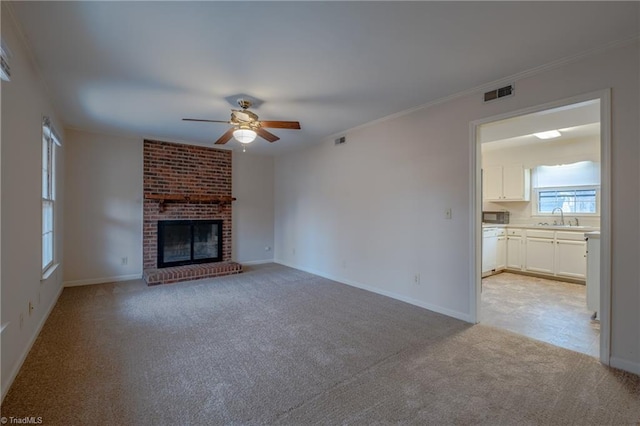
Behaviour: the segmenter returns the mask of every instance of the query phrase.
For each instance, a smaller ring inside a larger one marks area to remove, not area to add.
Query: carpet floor
[[[278,265],[268,265],[235,276],[146,288],[140,281],[69,288],[64,290],[2,405],[1,414],[6,417],[41,416],[45,425],[115,425],[312,424],[635,424],[640,422],[640,377],[606,367],[591,357],[488,326],[469,324],[391,299]]]

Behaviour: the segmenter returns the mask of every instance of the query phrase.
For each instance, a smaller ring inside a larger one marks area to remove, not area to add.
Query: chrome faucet
[[[561,220],[560,225],[564,226],[565,225],[563,211],[561,208],[554,208],[551,214],[553,215],[558,209],[560,212],[561,216]]]

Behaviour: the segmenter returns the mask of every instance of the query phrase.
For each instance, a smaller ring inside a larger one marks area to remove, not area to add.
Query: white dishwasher
[[[587,308],[595,313],[591,318],[600,320],[600,232],[589,232],[584,234],[587,241],[587,263],[586,286],[586,290]]]

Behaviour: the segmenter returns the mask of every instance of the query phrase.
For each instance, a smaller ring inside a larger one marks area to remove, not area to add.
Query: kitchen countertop
[[[593,232],[598,231],[598,235],[599,233],[600,227],[584,226],[572,226],[550,225],[524,224],[491,224],[483,223],[482,226],[484,228],[505,228],[528,229],[534,229],[553,230],[562,231],[587,232]]]

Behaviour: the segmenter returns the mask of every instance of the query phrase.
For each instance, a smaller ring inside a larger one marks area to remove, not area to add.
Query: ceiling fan
[[[214,120],[183,118],[183,121],[210,122],[231,124],[233,127],[229,128],[214,144],[225,144],[233,137],[241,143],[251,143],[258,135],[269,142],[274,142],[280,139],[280,138],[264,129],[266,128],[300,129],[300,123],[296,121],[271,121],[259,120],[257,115],[248,109],[253,105],[250,100],[241,98],[237,100],[240,110],[231,109],[231,119],[227,121],[219,120]]]

